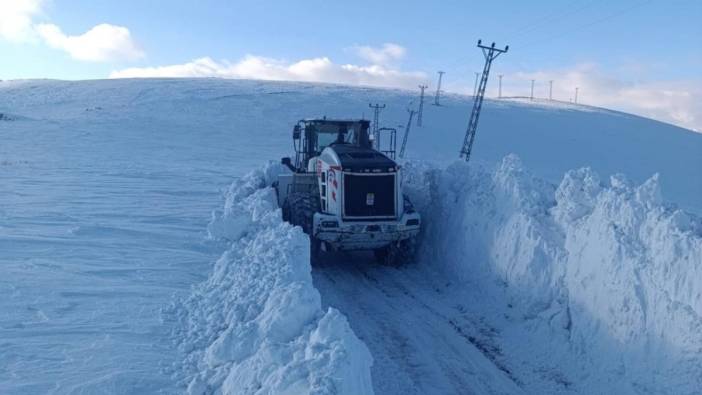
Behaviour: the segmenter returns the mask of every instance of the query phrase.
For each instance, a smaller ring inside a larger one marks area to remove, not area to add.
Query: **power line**
[[[536,43],[541,44],[548,41],[566,36],[570,34],[576,33],[594,25],[604,22],[624,14],[635,9],[651,3],[654,0],[645,0],[645,1],[638,3],[626,8],[608,15],[602,18],[577,26],[574,28],[559,32],[541,39],[527,42],[519,47],[522,49],[536,44]]]
[[[518,42],[520,37],[525,37],[525,33],[533,32],[541,28],[548,27],[547,23],[556,20],[561,19],[570,15],[584,10],[596,3],[593,2],[585,2],[587,3],[574,8],[568,7],[565,9],[560,11],[556,11],[536,19],[535,21],[515,30],[511,31],[506,34],[508,37],[518,35],[517,40]],[[570,5],[574,5],[575,1]]]

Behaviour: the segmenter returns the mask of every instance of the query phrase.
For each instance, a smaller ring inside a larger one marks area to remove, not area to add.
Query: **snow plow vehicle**
[[[400,264],[407,260],[413,251],[414,239],[419,232],[421,219],[402,189],[401,169],[394,159],[394,146],[385,151],[379,151],[379,136],[369,134],[370,121],[364,120],[334,120],[323,118],[300,120],[293,129],[294,161],[288,157],[281,160],[292,172],[280,174],[274,184],[284,220],[301,227],[310,237],[312,261],[316,261],[321,251],[372,250],[379,261],[388,264]],[[395,144],[394,135],[389,140],[391,146]]]

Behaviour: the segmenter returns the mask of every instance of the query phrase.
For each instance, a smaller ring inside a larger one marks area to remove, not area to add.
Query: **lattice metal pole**
[[[502,81],[503,75],[501,74],[497,77],[499,77],[498,97],[498,98],[502,98]]]
[[[477,48],[481,48],[485,58],[485,63],[478,89],[477,95],[474,101],[464,141],[460,152],[460,156],[469,161],[477,129],[478,122],[486,88],[490,69],[492,63],[499,55],[508,51],[509,45],[503,50],[495,48],[495,42],[489,47],[481,45],[481,40],[478,40]]]
[[[386,106],[384,103],[382,106],[377,103],[374,105],[369,103],[369,107],[374,109],[374,116],[372,132],[374,137],[377,142],[379,138],[379,131],[378,133],[379,125],[379,118],[380,110],[384,109]]]
[[[475,96],[477,94],[478,82],[479,77],[481,73],[479,72],[475,72],[475,78],[474,89],[473,96]]]
[[[423,105],[424,102],[425,90],[425,89],[429,86],[425,85],[419,85],[420,91],[421,91],[420,96],[420,100],[418,109],[417,114],[417,126],[420,127],[422,126]]]
[[[436,93],[435,96],[435,100],[433,104],[434,105],[436,106],[440,106],[439,98],[440,100],[441,89],[442,77],[445,72],[443,71],[438,71],[439,76],[438,80]]]
[[[402,143],[401,148],[399,154],[399,158],[404,158],[407,143],[412,121],[415,113],[417,112],[409,106],[407,110],[409,114],[409,116],[408,121],[406,125]]]

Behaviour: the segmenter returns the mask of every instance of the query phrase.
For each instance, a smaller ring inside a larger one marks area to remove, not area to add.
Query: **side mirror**
[[[296,124],[293,130],[293,139],[296,140],[300,139],[301,133],[301,128],[299,124],[297,126]]]
[[[287,167],[292,171],[295,172],[295,170],[296,170],[292,164],[291,159],[290,157],[283,157],[281,160],[281,164],[285,165]]]

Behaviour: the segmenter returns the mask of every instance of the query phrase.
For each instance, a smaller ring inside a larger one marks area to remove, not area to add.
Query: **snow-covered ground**
[[[471,103],[470,97],[447,96],[442,107],[426,106],[423,128],[412,127],[405,166],[407,187],[426,221],[416,262],[400,268],[380,267],[364,254],[328,255],[319,268],[309,268],[305,235],[281,221],[265,183],[277,167],[264,165],[291,152],[290,130],[297,119],[316,115],[369,117],[368,102],[388,104],[380,119],[385,127],[403,124],[413,93],[341,86],[204,79],[200,80],[6,81],[0,84],[0,268],[0,393],[134,392],[317,393],[371,393],[419,393],[695,393],[702,385],[702,226],[697,216],[702,212],[702,134],[635,116],[588,107],[540,102],[486,100],[471,167],[455,162]]]

